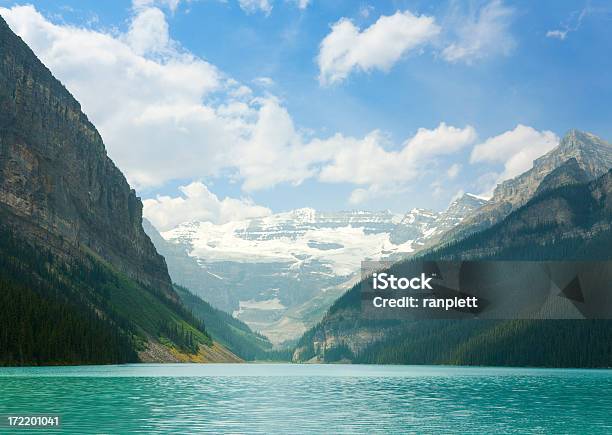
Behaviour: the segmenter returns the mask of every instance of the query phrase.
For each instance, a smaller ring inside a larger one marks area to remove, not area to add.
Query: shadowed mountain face
[[[119,170],[108,157],[100,135],[82,112],[79,104],[0,17],[0,307],[0,365],[81,364],[140,361],[238,361],[237,357],[211,340],[201,321],[185,308],[174,290],[164,261],[142,228],[142,203]]]
[[[301,361],[310,360],[368,362],[378,363],[520,365],[606,367],[612,365],[612,352],[609,346],[612,335],[611,320],[562,321],[531,320],[511,321],[429,321],[372,320],[361,317],[361,297],[359,283],[336,301],[322,321],[303,336],[295,350],[294,359]],[[574,155],[565,161],[555,160],[558,165],[550,170],[532,190],[535,194],[489,228],[438,248],[425,251],[415,258],[419,260],[532,260],[537,261],[612,260],[612,170],[602,172],[608,145],[588,134],[571,133],[561,144],[566,150],[578,150],[589,157],[583,159],[583,165]],[[592,140],[595,145],[590,150],[584,138]],[[525,180],[529,176],[525,175],[516,178]]]
[[[164,261],[142,229],[142,203],[128,184],[124,176],[108,157],[100,135],[82,112],[79,104],[72,96],[39,60],[24,42],[11,31],[5,21],[0,18],[0,210],[3,226],[12,227],[26,239],[44,243],[59,253],[76,245],[87,248],[128,276],[162,291],[170,298],[176,299]]]
[[[457,226],[449,231],[441,237],[441,241],[445,243],[460,239],[470,234],[487,228],[504,218],[513,210],[524,204],[535,194],[543,180],[553,171],[573,159],[576,163],[573,170],[575,175],[567,175],[581,181],[591,180],[605,174],[612,165],[612,145],[593,134],[572,130],[564,136],[558,146],[543,156],[534,161],[533,168],[514,178],[503,182],[497,186],[489,203],[467,217]],[[557,180],[558,184],[563,180]]]
[[[536,196],[547,191],[550,191],[564,186],[568,186],[580,184],[586,184],[591,178],[587,172],[582,168],[576,159],[572,157],[548,174],[539,185],[534,196]]]
[[[467,194],[456,200],[443,213],[415,208],[402,217],[387,211],[377,212],[361,211],[321,212],[311,209],[300,209],[260,218],[218,225],[207,222],[193,222],[185,223],[160,235],[146,220],[144,226],[159,251],[166,259],[171,276],[175,282],[189,288],[216,307],[231,313],[248,324],[251,328],[264,334],[277,343],[296,338],[308,328],[320,320],[331,304],[359,278],[360,262],[368,258],[375,259],[398,260],[423,247],[430,238],[438,236],[461,221],[466,214],[485,203],[482,199]]]
[[[531,259],[570,260],[576,255],[590,259],[598,259],[612,255],[612,251],[593,248],[590,253],[585,247],[593,240],[604,240],[612,230],[612,170],[600,177],[585,184],[578,183],[576,179],[581,177],[575,166],[571,163],[562,166],[550,174],[552,178],[546,178],[542,183],[540,193],[492,227],[442,248],[425,253],[426,258],[446,259],[493,258],[498,259]],[[574,252],[565,250],[546,250],[546,246],[560,246],[564,243],[581,248]],[[524,258],[531,247],[536,251],[546,252],[541,258],[537,256]],[[516,258],[519,251],[525,253]],[[560,179],[563,183],[555,187]]]

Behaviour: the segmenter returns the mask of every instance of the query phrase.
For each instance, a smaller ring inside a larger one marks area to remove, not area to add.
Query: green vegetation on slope
[[[62,257],[24,242],[8,230],[0,228],[0,342],[0,365],[38,365],[112,363],[134,362],[138,360],[137,352],[144,349],[147,340],[164,342],[182,352],[191,353],[197,352],[197,344],[212,345],[212,340],[205,331],[201,322],[179,303],[171,300],[159,292],[146,288],[118,273],[102,261],[84,253],[78,258],[73,255]]]
[[[612,321],[606,320],[511,320],[505,321],[483,320],[430,320],[415,322],[411,325],[405,325],[402,330],[384,340],[369,347],[353,361],[361,363],[392,364],[441,364],[509,366],[588,367],[609,367],[612,363]]]
[[[437,320],[403,321],[395,320],[377,321],[361,318],[360,313],[361,296],[359,283],[336,301],[323,321],[304,335],[297,346],[299,360],[306,360],[316,357],[330,362],[342,357],[361,363],[400,364],[448,364],[571,367],[612,367],[612,320]],[[408,261],[473,259],[484,260],[501,260],[566,261],[595,260],[600,261],[612,259],[612,229],[606,228],[611,218],[606,189],[595,190],[606,183],[608,174],[593,183],[562,187],[542,193],[489,229],[426,253]],[[384,333],[384,338],[358,347],[357,353],[351,350],[356,335],[374,335]],[[546,210],[546,215],[532,212],[537,207]],[[333,344],[327,348],[320,346],[331,338]]]
[[[207,331],[214,339],[245,360],[282,360],[286,361],[291,359],[291,350],[272,350],[272,344],[265,337],[251,330],[249,326],[225,312],[215,308],[185,288],[175,284],[175,290],[187,308],[191,310],[196,317],[204,322]]]

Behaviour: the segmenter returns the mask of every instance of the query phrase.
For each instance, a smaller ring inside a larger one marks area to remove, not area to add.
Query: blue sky
[[[443,208],[459,192],[487,193],[496,183],[523,170],[534,157],[546,151],[570,128],[580,128],[612,140],[612,55],[612,7],[604,1],[329,1],[265,0],[63,1],[32,1],[30,10],[16,10],[24,4],[0,0],[0,13],[83,104],[84,109],[100,129],[111,155],[146,200],[166,196],[165,203],[148,203],[160,214],[180,213],[222,221],[255,213],[276,212],[305,206],[328,210],[359,208],[405,211],[413,207]],[[190,70],[166,73],[202,84],[197,86],[166,85],[168,76],[138,81],[139,93],[124,92],[127,107],[133,97],[136,112],[127,112],[120,122],[112,117],[119,101],[100,103],[113,83],[127,83],[125,78],[140,62],[135,56],[153,61],[153,68],[179,64]],[[134,51],[105,74],[108,84],[91,74],[91,60],[70,45],[88,44],[92,56],[111,49],[99,36],[103,34]],[[155,128],[142,128],[144,113],[155,113]],[[203,107],[224,119],[220,124],[209,125]],[[185,185],[199,183],[188,207]],[[239,103],[245,112],[225,114],[224,109]],[[269,126],[256,131],[255,125],[268,114]],[[217,131],[236,128],[221,143]],[[160,90],[167,92],[163,99],[148,98]],[[283,159],[304,162],[284,166]],[[168,38],[154,39],[167,28]],[[407,172],[396,176],[383,173]]]

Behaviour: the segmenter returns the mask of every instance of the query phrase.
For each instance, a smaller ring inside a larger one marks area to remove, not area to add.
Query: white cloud
[[[249,199],[237,199],[228,197],[221,200],[213,193],[208,190],[207,186],[200,182],[194,182],[188,185],[179,188],[183,195],[177,197],[159,196],[155,199],[148,199],[143,201],[144,209],[144,216],[152,222],[157,229],[164,231],[175,227],[180,223],[192,221],[207,221],[216,224],[222,224],[233,221],[238,221],[246,219],[267,216],[271,214],[271,209],[256,205]]]
[[[375,8],[371,5],[362,5],[359,10],[359,12],[360,16],[364,18],[368,18]]]
[[[132,0],[132,5],[134,9],[138,9],[145,8],[157,5],[164,6],[168,7],[173,13],[177,8],[181,1],[182,0]]]
[[[462,189],[461,189],[457,191],[451,198],[449,205],[453,203],[455,201],[459,199],[465,195],[465,191]]]
[[[552,38],[556,38],[564,41],[567,36],[568,32],[568,30],[551,30],[546,33],[546,37]]]
[[[432,182],[430,185],[431,190],[431,194],[434,198],[438,198],[446,194],[446,190],[441,182],[437,181]]]
[[[514,15],[514,10],[504,5],[502,0],[493,0],[479,10],[467,16],[458,17],[457,31],[458,41],[451,44],[442,51],[442,57],[449,62],[464,62],[468,64],[481,59],[495,55],[509,55],[517,44],[508,30]]]
[[[371,133],[362,140],[338,137],[335,142],[346,142],[341,146],[337,146],[331,161],[322,168],[319,179],[325,182],[344,182],[368,186],[354,191],[350,198],[353,203],[361,202],[373,196],[393,193],[407,189],[407,182],[427,174],[427,167],[436,157],[455,153],[476,140],[476,133],[473,127],[458,128],[441,123],[438,127],[432,130],[421,128],[412,138],[408,139],[399,151],[389,151],[385,149],[389,144],[388,140],[378,132]]]
[[[249,14],[254,13],[260,11],[267,15],[271,14],[272,8],[272,4],[271,0],[239,0],[239,4],[242,10]]]
[[[308,147],[302,145],[302,139],[295,129],[292,118],[276,99],[262,99],[260,108],[255,122],[249,130],[249,139],[243,143],[236,151],[235,160],[238,164],[239,172],[244,181],[243,188],[248,191],[268,188],[283,182],[299,184],[304,180],[313,176],[314,172],[312,165],[325,156],[308,151]]]
[[[90,29],[52,23],[30,6],[0,8],[3,17],[76,97],[101,133],[111,157],[124,172],[132,185],[138,189],[163,185],[171,179],[200,179],[222,175],[232,177],[247,191],[270,188],[282,183],[298,184],[310,178],[323,183],[350,183],[356,187],[350,199],[355,203],[374,197],[392,194],[407,189],[409,181],[426,173],[429,165],[435,165],[436,157],[454,153],[475,141],[476,133],[472,127],[456,128],[442,123],[432,130],[422,129],[402,144],[395,144],[383,133],[375,130],[362,137],[351,137],[338,133],[322,138],[307,134],[295,126],[292,117],[275,96],[260,97],[250,88],[226,76],[213,65],[187,52],[169,37],[167,21],[159,9],[144,5],[135,12],[127,32],[112,34]],[[259,78],[254,81],[267,87],[273,82],[268,78]],[[374,33],[373,41],[387,38]],[[186,197],[177,202],[193,203]],[[423,18],[412,17],[418,25]]]
[[[502,181],[516,176],[530,169],[535,159],[557,146],[559,142],[558,136],[551,131],[538,131],[531,127],[519,124],[513,129],[488,139],[484,142],[475,146],[472,151],[470,161],[474,163],[486,162],[504,164],[504,171],[496,177],[495,185]]]
[[[354,70],[370,71],[375,69],[387,71],[399,60],[410,51],[432,40],[440,31],[433,17],[423,15],[415,16],[410,11],[398,12],[390,16],[382,16],[373,24],[365,30],[361,30],[350,20],[344,17],[332,25],[331,32],[322,40],[317,60],[320,72],[319,79],[321,84],[327,85],[342,81]]]
[[[550,30],[546,32],[546,37],[559,39],[561,40],[565,40],[570,32],[574,32],[579,30],[582,25],[583,19],[589,15],[593,11],[589,8],[585,8],[580,11],[577,11],[571,14],[568,20],[563,24],[561,29]]]
[[[449,179],[453,179],[457,177],[461,169],[461,165],[457,163],[455,163],[449,167],[447,171],[447,175]]]
[[[41,59],[77,98],[102,135],[111,157],[125,173],[131,184],[138,188],[161,185],[170,179],[191,177],[197,178],[215,173],[221,169],[228,149],[239,140],[244,130],[245,118],[254,115],[249,111],[230,116],[219,112],[220,108],[208,103],[212,92],[227,92],[239,87],[226,79],[216,67],[178,48],[167,36],[167,25],[160,10],[155,8],[141,8],[134,16],[128,32],[120,35],[66,25],[56,25],[45,18],[31,6],[17,6],[9,9],[0,8],[0,12],[15,32],[21,36]],[[228,95],[223,103],[228,104],[235,99]]]
[[[253,82],[258,85],[264,87],[269,87],[274,85],[274,81],[272,78],[268,77],[258,77],[254,79],[253,78]]]
[[[370,192],[366,189],[361,188],[357,188],[351,192],[349,199],[350,204],[359,204],[364,202],[369,199],[370,199]]]
[[[135,53],[140,55],[156,53],[167,53],[171,48],[171,44],[168,25],[162,11],[156,8],[145,8],[140,11],[132,21],[128,32],[125,36],[125,40]]]
[[[267,16],[272,12],[274,0],[238,0],[238,3],[241,9],[248,14],[252,14],[258,12],[262,12]],[[307,9],[311,2],[311,0],[288,0],[301,10]]]

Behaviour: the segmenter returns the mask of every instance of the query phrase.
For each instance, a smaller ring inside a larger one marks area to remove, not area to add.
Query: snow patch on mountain
[[[309,261],[318,261],[324,264],[326,271],[338,276],[347,276],[359,270],[361,260],[377,260],[388,254],[410,253],[414,250],[408,240],[397,244],[390,241],[390,233],[397,224],[401,222],[401,216],[386,212],[356,212],[318,213],[311,209],[301,209],[286,213],[281,213],[264,218],[253,219],[219,225],[208,222],[194,222],[183,224],[169,231],[163,232],[162,236],[168,241],[190,246],[189,255],[208,262],[230,261],[248,263],[289,263],[296,265]]]
[[[244,321],[276,342],[294,338],[321,318],[333,301],[359,279],[361,262],[365,260],[398,260],[423,248],[428,242],[459,223],[468,214],[485,202],[471,195],[463,195],[442,212],[414,208],[403,216],[389,211],[356,211],[320,212],[308,207],[262,217],[220,224],[208,222],[187,222],[162,233],[163,239],[184,252],[187,259],[195,260],[205,273],[212,276],[215,282],[209,281],[196,290],[199,295]],[[179,283],[195,276],[183,277],[180,270],[170,270],[173,279]]]

